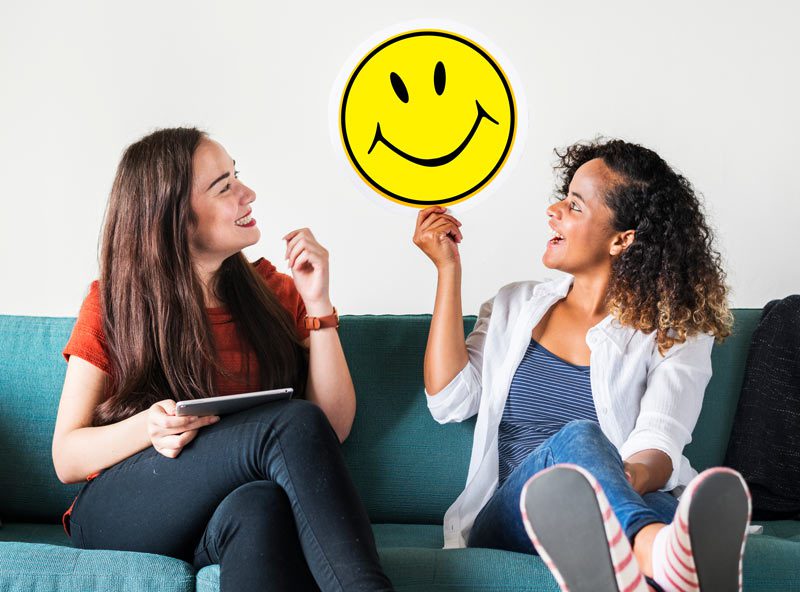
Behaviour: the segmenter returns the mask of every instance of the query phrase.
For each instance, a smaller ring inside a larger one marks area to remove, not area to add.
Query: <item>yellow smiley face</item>
[[[346,155],[359,176],[381,195],[395,202],[414,207],[455,204],[475,195],[497,175],[507,160],[514,142],[517,119],[514,95],[506,76],[496,61],[478,44],[459,34],[437,30],[414,30],[391,37],[370,51],[358,64],[345,84],[339,111],[339,131]]]

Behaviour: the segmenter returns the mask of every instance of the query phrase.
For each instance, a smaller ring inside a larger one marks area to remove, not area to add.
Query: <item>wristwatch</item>
[[[318,330],[324,328],[339,328],[339,317],[335,306],[332,314],[320,317],[316,317],[306,316],[304,320],[305,328],[309,330]]]

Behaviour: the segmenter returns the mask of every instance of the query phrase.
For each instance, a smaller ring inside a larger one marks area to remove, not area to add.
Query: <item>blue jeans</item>
[[[533,475],[558,463],[573,463],[589,471],[599,482],[623,529],[630,541],[643,526],[653,523],[671,523],[679,501],[669,493],[658,491],[641,496],[632,488],[625,475],[622,459],[613,444],[607,439],[596,422],[585,420],[576,420],[568,423],[558,432],[543,443],[518,465],[477,516],[468,539],[468,546],[494,548],[532,554],[536,552],[523,526],[520,509],[520,497],[523,486]]]

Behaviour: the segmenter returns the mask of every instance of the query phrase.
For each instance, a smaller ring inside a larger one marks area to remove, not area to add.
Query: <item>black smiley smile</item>
[[[382,133],[379,121],[377,124],[375,135],[367,154],[370,154],[377,144],[380,142],[392,151],[403,158],[411,162],[422,166],[431,167],[437,167],[448,163],[455,159],[467,146],[475,134],[481,122],[484,118],[499,126],[499,122],[492,117],[482,106],[477,99],[476,101],[477,115],[472,127],[467,136],[458,147],[446,155],[434,158],[422,158],[411,155],[392,144]]]

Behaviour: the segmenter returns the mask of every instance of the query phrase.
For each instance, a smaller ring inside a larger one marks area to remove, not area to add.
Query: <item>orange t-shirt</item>
[[[261,390],[258,361],[254,352],[248,343],[238,337],[234,320],[225,308],[207,308],[207,312],[220,363],[229,376],[218,373],[215,380],[216,391],[208,395],[228,395]],[[111,373],[102,322],[98,281],[94,281],[82,306],[68,342],[62,352],[66,360],[75,355],[91,363],[107,374]],[[310,335],[304,324],[306,309],[291,277],[281,273],[266,259],[262,258],[252,264],[295,321],[299,338],[303,341]]]

